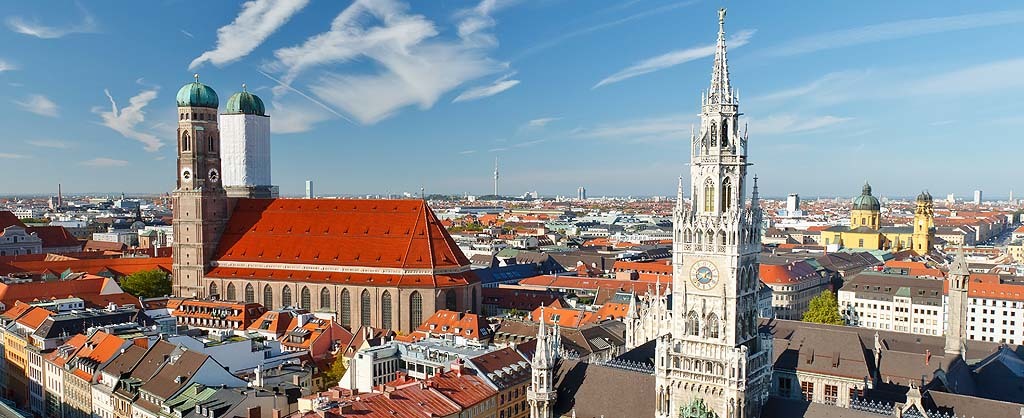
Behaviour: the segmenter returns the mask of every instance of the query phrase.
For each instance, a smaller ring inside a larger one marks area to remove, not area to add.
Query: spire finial
[[[247,92],[247,85],[244,83],[242,83],[242,86],[243,92]]]
[[[724,31],[724,23],[727,11],[727,9],[725,8],[720,8],[718,11],[719,16],[720,30]]]
[[[733,91],[730,86],[726,53],[727,49],[725,36],[724,23],[726,12],[724,7],[719,10],[719,29],[717,42],[714,57],[714,65],[711,83],[711,87],[708,93],[709,103],[734,103]]]
[[[196,73],[194,75],[195,82],[198,83],[199,81],[199,75],[200,74]]]

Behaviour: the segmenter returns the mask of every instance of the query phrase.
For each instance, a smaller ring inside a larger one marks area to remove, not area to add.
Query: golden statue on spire
[[[718,12],[719,14],[719,18],[720,24],[724,24],[724,22],[726,15],[726,8],[720,8]]]

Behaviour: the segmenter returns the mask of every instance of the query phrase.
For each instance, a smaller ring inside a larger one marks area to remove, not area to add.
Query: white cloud
[[[746,121],[750,124],[750,132],[756,135],[770,135],[789,134],[815,131],[827,128],[850,120],[853,118],[827,115],[823,116],[814,116],[787,114],[779,114],[775,115],[770,115],[764,118],[750,118]]]
[[[23,110],[43,116],[52,117],[58,117],[58,105],[48,98],[42,95],[36,94],[29,96],[26,100],[22,101],[15,100],[14,103],[23,109]]]
[[[275,96],[286,94],[290,86],[302,73],[315,69],[322,70],[307,89],[325,103],[348,113],[364,124],[372,124],[388,117],[405,107],[414,105],[427,110],[444,94],[469,81],[506,69],[507,65],[487,57],[486,52],[494,45],[492,36],[485,31],[495,24],[488,14],[496,9],[494,1],[485,0],[476,7],[457,13],[458,39],[445,39],[432,22],[421,15],[410,14],[406,5],[394,0],[358,0],[335,17],[329,31],[314,36],[299,45],[274,51],[275,61],[265,66],[265,70],[281,73],[280,85],[274,89]],[[378,69],[367,73],[348,73],[340,71],[333,66],[363,59],[373,62]]]
[[[103,125],[116,131],[127,138],[141,142],[145,147],[145,151],[156,152],[164,145],[163,141],[151,133],[141,131],[137,126],[145,121],[145,113],[143,109],[153,100],[157,97],[157,90],[144,90],[129,99],[129,105],[119,110],[116,102],[108,90],[103,89],[110,102],[111,106],[109,111],[103,111],[99,108],[94,108],[93,112],[101,116]]]
[[[663,116],[628,120],[605,124],[590,128],[578,128],[573,130],[573,136],[583,138],[647,141],[675,140],[688,138],[691,128],[696,121],[692,115],[668,115]]]
[[[603,79],[593,86],[594,89],[642,75],[672,67],[684,63],[698,59],[711,56],[715,53],[716,45],[714,43],[705,45],[678,50],[642,60]],[[742,30],[733,35],[727,42],[730,49],[746,45],[755,32],[754,30]]]
[[[860,85],[872,75],[874,71],[866,70],[849,70],[828,73],[821,77],[803,85],[748,98],[747,100],[752,102],[769,101],[780,101],[811,96],[816,100],[839,101],[847,97],[849,92],[861,89]]]
[[[471,101],[493,96],[505,91],[519,84],[520,80],[510,79],[515,73],[510,73],[496,80],[491,84],[472,88],[460,93],[453,101],[453,103],[467,101]]]
[[[21,154],[9,153],[0,153],[0,159],[25,159],[29,158],[29,156]]]
[[[194,40],[195,35],[190,32],[183,29],[179,29],[181,33],[189,38],[193,38]]]
[[[36,22],[30,22],[21,17],[17,16],[9,17],[6,21],[8,27],[15,32],[44,39],[51,39],[60,38],[70,34],[81,33],[94,33],[99,29],[94,17],[80,5],[78,5],[84,16],[82,22],[70,26],[64,27],[47,26]]]
[[[55,140],[27,140],[26,143],[33,146],[46,148],[61,149],[67,149],[71,147],[71,144],[65,141]]]
[[[272,116],[271,131],[275,134],[288,134],[306,132],[312,130],[317,123],[330,119],[332,117],[321,109],[292,102],[285,104],[272,100],[270,108],[268,111]]]
[[[533,119],[527,122],[527,127],[535,128],[539,128],[544,127],[551,123],[563,119],[560,117],[547,117],[541,118]]]
[[[17,69],[17,67],[13,64],[2,59],[0,59],[0,73]]]
[[[477,152],[476,150],[466,150],[458,152],[461,155],[468,155],[473,154]]]
[[[1013,10],[1007,11],[971,14],[945,17],[906,20],[872,25],[817,34],[797,39],[767,50],[767,54],[777,56],[790,56],[831,49],[938,33],[1019,23],[1024,22],[1024,11]]]
[[[295,14],[301,10],[308,4],[308,0],[253,0],[242,4],[242,10],[233,22],[218,29],[218,41],[215,49],[205,52],[191,62],[189,66],[190,71],[207,61],[219,66],[235,61],[249,54],[290,19]]]
[[[969,94],[990,91],[1007,90],[1005,89],[1024,87],[1024,79],[1020,76],[1024,71],[1024,58],[1012,59],[987,63],[916,79],[905,84],[905,91],[909,94]]]
[[[517,148],[523,148],[528,147],[542,143],[546,142],[546,140],[544,139],[536,139],[538,140],[533,140],[521,142],[514,144],[513,146]]]
[[[107,167],[121,167],[129,165],[128,161],[108,158],[100,157],[80,162],[80,164],[85,166],[106,168]]]

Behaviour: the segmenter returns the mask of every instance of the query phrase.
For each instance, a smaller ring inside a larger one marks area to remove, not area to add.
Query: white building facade
[[[944,281],[940,279],[915,277],[875,272],[863,272],[848,279],[843,288],[838,291],[838,302],[840,311],[847,325],[873,329],[937,336],[942,335],[945,325]]]

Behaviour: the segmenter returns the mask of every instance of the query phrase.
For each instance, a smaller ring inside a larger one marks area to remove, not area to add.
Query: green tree
[[[803,321],[807,322],[840,325],[845,324],[839,312],[837,300],[835,296],[831,290],[825,290],[810,301],[808,310],[803,314]]]
[[[121,278],[120,285],[124,291],[137,297],[148,298],[170,295],[172,291],[172,285],[168,274],[161,270],[156,269],[152,270],[140,271]]]
[[[338,383],[344,375],[347,370],[344,360],[345,356],[339,353],[332,364],[330,369],[324,373],[324,384],[328,387],[333,387],[338,385]]]

